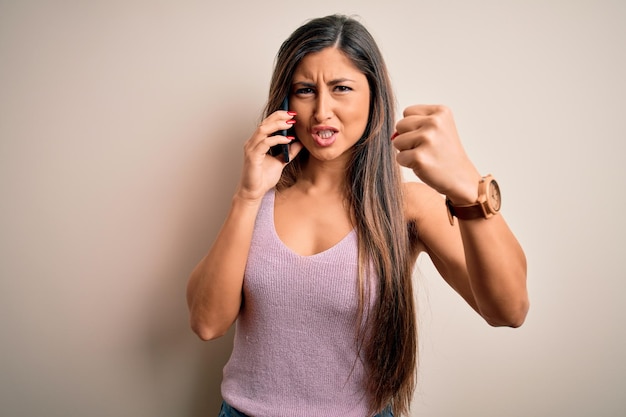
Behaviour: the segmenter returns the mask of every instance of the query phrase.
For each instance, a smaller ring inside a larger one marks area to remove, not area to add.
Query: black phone
[[[288,144],[280,144],[271,147],[269,153],[273,156],[278,156],[282,154],[284,162],[289,162],[289,148]],[[282,102],[280,110],[289,111],[289,101],[287,95]],[[281,130],[274,133],[274,135],[288,136],[290,128],[289,129]]]

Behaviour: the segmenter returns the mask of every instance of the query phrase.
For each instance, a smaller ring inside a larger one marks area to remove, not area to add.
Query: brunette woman
[[[244,147],[244,169],[223,227],[206,256],[201,260],[190,277],[187,294],[192,328],[204,341],[220,337],[236,322],[234,349],[224,371],[222,416],[287,417],[407,416],[415,385],[417,337],[412,281],[413,266],[420,253],[427,253],[444,279],[491,325],[517,327],[524,321],[528,307],[525,255],[499,212],[499,189],[493,177],[482,177],[463,150],[450,110],[443,106],[417,105],[406,108],[402,119],[395,124],[394,97],[382,55],[368,31],[355,19],[336,15],[312,20],[296,30],[279,49],[264,118]],[[403,183],[400,166],[411,168],[422,182]],[[287,145],[288,156],[268,152],[275,146]],[[287,96],[288,110],[279,109]],[[293,133],[275,134],[291,128]]]

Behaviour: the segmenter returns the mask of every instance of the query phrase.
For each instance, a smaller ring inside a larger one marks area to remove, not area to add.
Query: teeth
[[[331,137],[334,133],[333,131],[329,130],[318,131],[318,136],[323,139],[327,139]]]

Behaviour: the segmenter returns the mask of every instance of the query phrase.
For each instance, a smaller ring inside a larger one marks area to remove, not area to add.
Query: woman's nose
[[[325,93],[319,93],[317,97],[315,105],[316,105],[314,114],[315,120],[319,123],[332,118],[333,115],[331,98]]]

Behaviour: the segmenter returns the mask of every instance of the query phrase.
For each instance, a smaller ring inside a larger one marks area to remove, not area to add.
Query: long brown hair
[[[370,89],[369,121],[363,136],[354,146],[352,159],[347,170],[347,197],[358,235],[360,300],[359,316],[366,321],[365,330],[359,330],[356,341],[362,351],[368,376],[366,384],[370,410],[373,415],[391,404],[395,416],[407,415],[415,386],[417,359],[417,335],[412,280],[408,227],[404,217],[401,174],[390,139],[394,128],[394,98],[387,70],[380,51],[371,35],[359,21],[342,15],[332,15],[312,20],[295,30],[279,49],[271,82],[268,102],[265,111],[266,116],[278,109],[283,99],[289,92],[296,67],[305,55],[330,47],[335,47],[342,51],[367,78]],[[293,162],[287,165],[277,187],[282,190],[295,182],[309,153],[304,148]],[[378,276],[376,302],[371,312],[367,309],[371,276]]]

